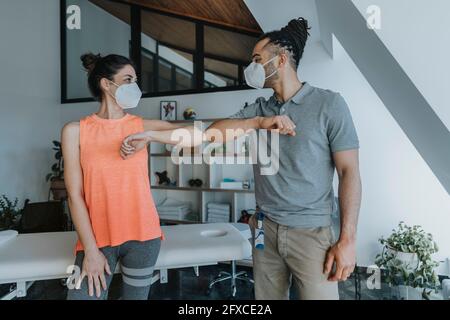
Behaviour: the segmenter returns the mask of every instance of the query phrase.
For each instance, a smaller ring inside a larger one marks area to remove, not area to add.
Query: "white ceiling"
[[[311,36],[310,41],[320,41],[320,32],[315,1],[316,0],[276,0],[278,1],[270,0],[244,0],[244,1],[265,33],[266,32],[279,29],[286,25],[292,19],[300,17],[307,19],[312,29],[310,31]]]

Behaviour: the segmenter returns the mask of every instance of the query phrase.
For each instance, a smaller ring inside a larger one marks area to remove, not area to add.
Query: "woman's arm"
[[[62,131],[62,148],[65,167],[64,174],[65,185],[68,192],[68,202],[72,219],[81,242],[83,245],[85,253],[85,258],[83,262],[83,269],[81,277],[78,282],[77,286],[78,288],[84,277],[88,277],[89,287],[89,293],[92,297],[94,291],[93,289],[95,285],[97,296],[101,296],[100,283],[105,291],[107,290],[106,281],[104,275],[104,270],[111,274],[108,263],[103,255],[97,247],[96,240],[92,228],[87,208],[84,200],[83,179],[80,161],[80,147],[79,134],[80,130],[79,123],[72,122],[66,125]]]
[[[206,139],[204,133],[199,129],[193,126],[185,126],[183,127],[177,127],[176,129],[159,131],[150,130],[127,137],[123,142],[120,151],[122,158],[126,159],[143,149],[151,142],[157,142],[167,144],[176,145],[181,148],[188,147],[194,147],[199,145]]]
[[[83,182],[82,171],[80,162],[79,143],[79,123],[69,123],[63,128],[62,135],[62,142],[63,156],[65,164],[64,178],[66,187],[68,192],[68,201],[73,221],[75,225],[81,241],[87,253],[88,252],[97,249],[96,241],[92,229],[87,208],[86,207],[84,199]]]

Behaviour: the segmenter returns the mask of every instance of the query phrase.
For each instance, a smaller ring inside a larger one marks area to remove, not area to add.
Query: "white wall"
[[[400,220],[411,224],[419,224],[434,235],[441,251],[436,255],[437,260],[450,256],[450,235],[446,229],[450,222],[450,197],[362,75],[342,47],[335,48],[338,53],[332,61],[320,42],[316,41],[318,31],[311,30],[311,34],[315,35],[308,44],[299,69],[299,77],[316,86],[330,89],[341,93],[349,104],[360,139],[361,172],[363,181],[363,197],[358,234],[358,265],[370,265],[380,249],[377,239],[383,235],[387,236]],[[265,31],[271,30],[276,24],[282,26],[295,17],[303,16],[311,21],[313,26],[317,26],[313,0],[300,1],[284,0],[284,7],[269,0],[245,0],[259,23]],[[428,88],[445,79],[440,72],[435,72],[427,78]],[[410,39],[410,43],[397,44],[398,49],[406,54],[417,42]],[[427,43],[427,52],[440,48],[440,44]],[[446,99],[442,91],[434,91],[435,100]],[[415,65],[415,69],[427,73],[426,69],[423,62]],[[437,60],[434,64],[447,63],[443,57],[434,56]],[[446,29],[427,30],[438,33],[443,38]],[[396,19],[409,20],[404,16],[397,14]],[[401,33],[395,35],[400,38]]]
[[[450,14],[450,0],[431,0],[427,1],[419,0],[353,0],[353,2],[363,15],[367,16],[366,12],[369,5],[378,5],[381,10],[381,29],[375,31],[415,84],[444,123],[450,130],[450,111],[447,92],[450,87],[450,58],[450,35],[448,21]]]
[[[260,91],[254,90],[240,90],[242,91],[225,92],[198,94],[175,96],[151,98],[142,99],[139,107],[131,112],[145,117],[159,119],[160,115],[160,101],[167,100],[178,102],[177,119],[183,119],[183,112],[186,108],[191,107],[195,109],[198,117],[203,119],[212,118],[228,117],[242,108],[246,102],[252,103],[259,97],[263,96],[267,98],[271,95],[271,91],[267,90]],[[78,120],[83,116],[97,111],[98,104],[94,103],[78,103],[76,104],[68,104],[62,106],[61,115],[61,125],[70,121]]]
[[[53,162],[52,140],[59,139],[61,105],[59,104],[60,90],[59,67],[59,13],[57,1],[2,0],[0,4],[0,61],[2,61],[2,75],[0,79],[0,187],[0,194],[5,194],[11,197],[17,197],[22,201],[28,197],[35,201],[47,199],[48,187],[45,178]]]

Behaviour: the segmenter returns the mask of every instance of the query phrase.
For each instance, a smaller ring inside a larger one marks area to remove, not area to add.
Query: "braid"
[[[300,61],[303,55],[306,44],[309,34],[310,27],[308,25],[308,21],[303,18],[297,18],[299,19],[294,19],[289,22],[288,25],[277,31],[273,31],[265,34],[260,38],[260,40],[268,38],[270,39],[269,44],[273,45],[278,46],[278,49],[283,49],[288,51],[292,54],[291,61],[292,66],[297,69]]]

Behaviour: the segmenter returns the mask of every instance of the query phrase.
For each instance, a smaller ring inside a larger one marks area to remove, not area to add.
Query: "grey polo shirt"
[[[313,228],[331,226],[331,216],[334,210],[334,201],[333,180],[335,167],[332,153],[360,148],[358,138],[348,106],[340,94],[328,90],[320,89],[304,83],[303,87],[287,103],[280,103],[274,95],[268,100],[260,98],[231,117],[237,119],[252,118],[258,116],[288,115],[296,125],[296,137],[279,135],[279,169],[276,175],[261,175],[261,165],[259,161],[254,166],[255,187],[256,201],[260,209],[272,220],[281,225],[303,228]],[[270,137],[269,133],[268,153],[271,153]]]

